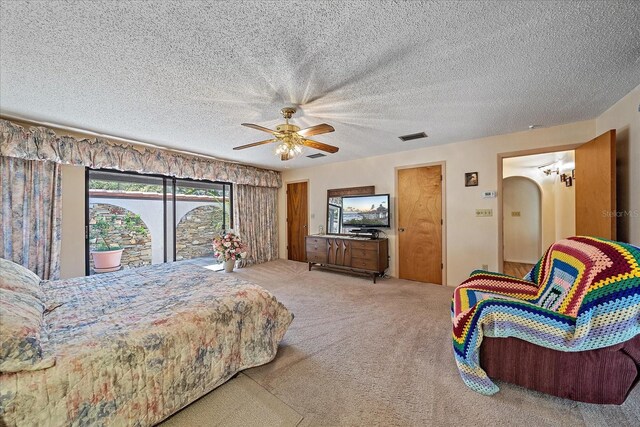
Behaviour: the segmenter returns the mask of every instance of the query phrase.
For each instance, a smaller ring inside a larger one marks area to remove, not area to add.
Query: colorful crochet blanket
[[[554,243],[524,279],[483,271],[474,271],[468,279],[456,288],[452,302],[453,344],[456,362],[463,381],[476,392],[489,395],[496,393],[498,389],[480,366],[479,351],[483,336],[496,337],[516,337],[538,345],[561,351],[580,351],[606,347],[627,341],[640,333],[640,249],[631,245],[592,237],[574,237]]]

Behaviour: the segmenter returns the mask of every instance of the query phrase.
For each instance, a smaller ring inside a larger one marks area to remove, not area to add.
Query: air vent
[[[418,139],[425,138],[428,136],[425,132],[419,132],[421,133],[417,133],[400,136],[399,139],[400,139],[405,142]]]
[[[316,158],[325,157],[326,155],[321,153],[317,153],[315,154],[306,156],[309,158],[315,159]]]

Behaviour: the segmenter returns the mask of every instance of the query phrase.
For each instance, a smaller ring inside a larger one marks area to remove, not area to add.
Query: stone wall
[[[134,213],[122,207],[110,204],[94,203],[90,203],[89,208],[89,218],[90,236],[94,236],[96,230],[93,228],[98,218],[102,217],[108,222],[114,222],[108,233],[108,239],[109,244],[115,243],[125,250],[122,255],[121,263],[124,269],[138,267],[145,265],[150,265],[152,260],[152,237],[146,224],[141,220],[139,220],[139,226],[143,228],[146,232],[133,232],[125,226],[125,218],[135,216]],[[95,248],[98,242],[91,238],[91,249]],[[90,267],[93,272],[93,259],[90,257]]]
[[[212,244],[214,236],[221,234],[223,213],[221,206],[208,205],[210,206],[200,206],[190,211],[182,217],[176,228],[176,260],[190,259],[201,257],[209,257],[213,258],[213,249]]]

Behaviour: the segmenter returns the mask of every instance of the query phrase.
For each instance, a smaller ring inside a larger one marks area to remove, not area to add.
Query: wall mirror
[[[347,231],[343,226],[342,198],[346,196],[363,195],[371,195],[375,194],[375,186],[363,186],[361,187],[355,187],[335,189],[331,189],[327,190],[327,224],[326,229],[328,234],[341,234]]]

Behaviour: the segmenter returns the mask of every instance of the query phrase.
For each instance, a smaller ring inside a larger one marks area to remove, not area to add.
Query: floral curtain
[[[61,165],[53,162],[29,160],[0,156],[0,199],[1,203],[0,220],[0,257],[13,261],[30,269],[44,279],[57,279],[59,275],[59,268],[61,233]]]
[[[81,166],[158,174],[183,178],[216,180],[254,186],[279,188],[281,184],[281,174],[277,171],[262,169],[250,166],[141,146],[107,140],[102,138],[88,139],[79,139],[69,136],[58,136],[50,129],[43,127],[30,127],[28,131],[21,126],[6,120],[0,120],[0,155],[28,160],[47,160],[51,162]]]
[[[277,201],[277,188],[269,187],[258,187],[247,185],[235,185],[234,192],[235,209],[234,213],[235,223],[234,227],[243,241],[248,247],[248,257],[241,261],[241,266],[261,263],[277,259],[278,255]]]

